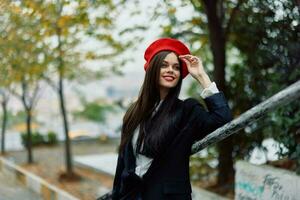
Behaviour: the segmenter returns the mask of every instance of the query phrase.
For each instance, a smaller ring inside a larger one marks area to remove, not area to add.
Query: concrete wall
[[[16,165],[10,161],[2,157],[0,157],[0,173],[2,173],[11,180],[14,180],[20,182],[25,186],[31,190],[39,194],[46,200],[79,200],[79,199],[60,189],[46,182],[46,181],[39,177],[31,173]]]
[[[296,174],[286,170],[280,169],[265,165],[254,165],[244,161],[238,161],[236,164],[235,189],[235,199],[238,200],[300,200],[300,176],[296,175]]]

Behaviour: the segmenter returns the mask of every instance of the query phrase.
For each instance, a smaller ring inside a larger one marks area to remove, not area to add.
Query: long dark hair
[[[174,124],[175,116],[174,114],[176,101],[180,93],[182,81],[182,77],[181,75],[176,86],[170,89],[167,95],[160,106],[156,114],[152,117],[151,115],[154,110],[156,105],[160,102],[160,91],[159,87],[160,69],[164,59],[172,51],[160,51],[151,60],[147,69],[142,87],[141,87],[138,98],[129,108],[124,116],[123,121],[120,148],[118,149],[122,152],[127,142],[130,142],[136,128],[140,125],[139,134],[136,151],[138,153],[142,153],[150,157],[154,157],[160,153],[163,149],[167,131]],[[143,151],[139,151],[143,140],[144,142]],[[179,58],[180,72],[181,70],[182,62]]]

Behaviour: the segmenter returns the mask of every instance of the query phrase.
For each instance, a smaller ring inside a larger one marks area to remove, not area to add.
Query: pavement
[[[94,170],[98,172],[104,173],[113,177],[115,173],[117,162],[118,155],[115,153],[106,153],[104,154],[95,154],[80,156],[76,156],[74,157],[74,161],[76,165]]]
[[[26,188],[20,184],[13,181],[8,178],[4,174],[0,173],[0,200],[42,200],[42,197],[38,194]]]

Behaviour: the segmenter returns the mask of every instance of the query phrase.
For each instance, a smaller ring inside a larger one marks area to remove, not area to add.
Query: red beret
[[[144,59],[145,57],[146,62],[144,65],[144,67],[145,71],[148,67],[151,60],[154,56],[157,53],[164,50],[169,50],[174,52],[178,55],[181,55],[190,54],[190,52],[188,48],[180,41],[176,39],[170,38],[161,38],[157,40],[156,40],[149,45],[146,50],[144,54]],[[188,74],[188,70],[185,62],[183,60],[182,63],[182,78],[185,78]]]

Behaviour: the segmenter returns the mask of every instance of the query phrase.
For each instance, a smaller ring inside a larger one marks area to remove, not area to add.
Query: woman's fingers
[[[184,58],[179,58],[182,60],[188,65],[190,64],[190,61],[188,59]]]
[[[187,55],[180,55],[179,58],[184,58],[190,61],[190,62],[195,61],[199,60],[198,59],[197,57],[189,54],[185,54]]]
[[[200,60],[198,57],[188,54],[184,55],[180,55],[179,57],[180,59],[184,59],[190,62],[191,63],[195,64],[199,62]]]
[[[187,54],[183,55],[179,55],[179,57],[192,57],[194,56],[190,54]]]
[[[180,56],[178,57],[186,62],[191,62],[191,61],[190,57],[186,56]]]

